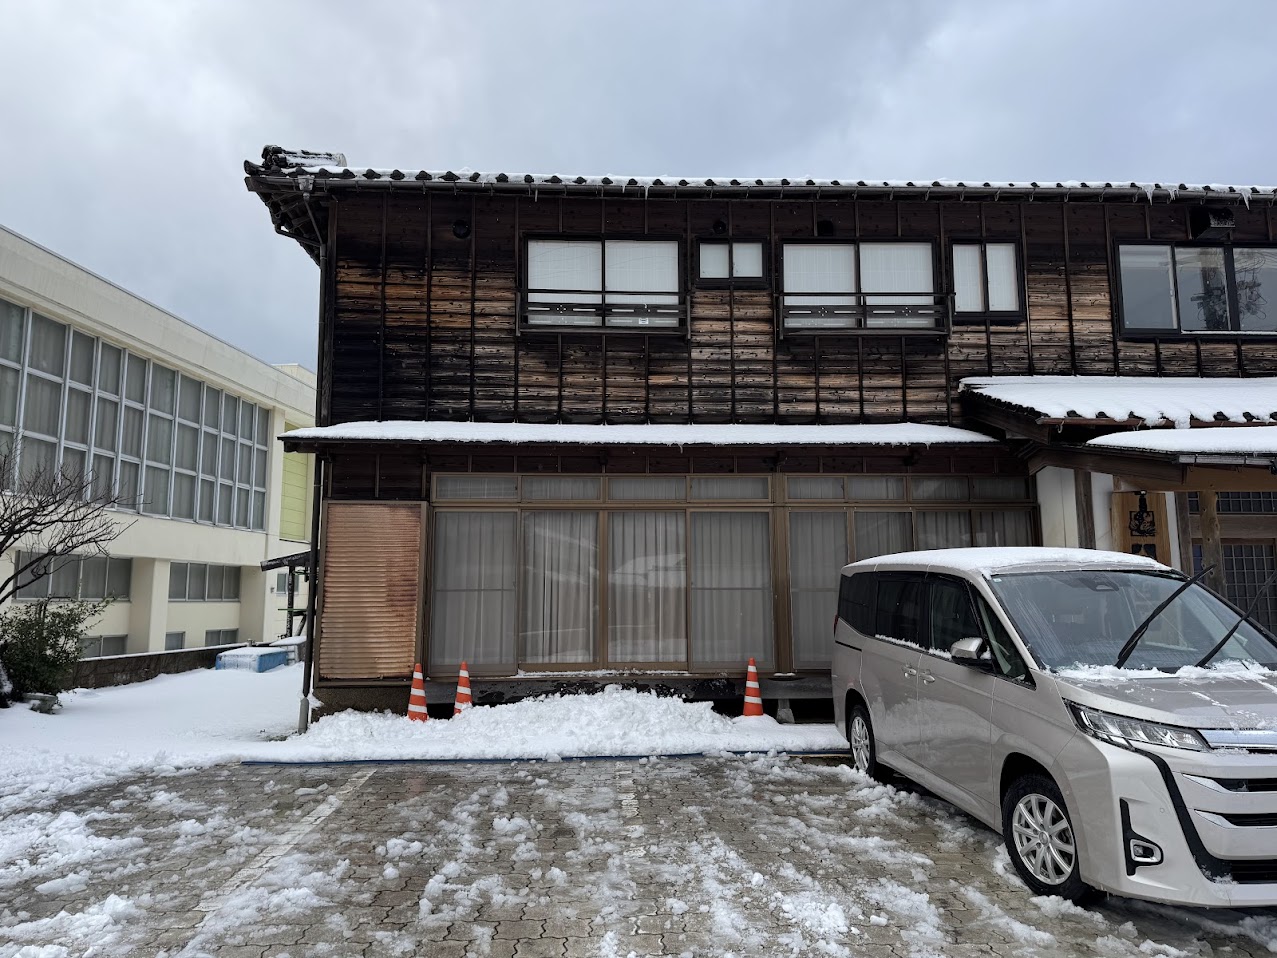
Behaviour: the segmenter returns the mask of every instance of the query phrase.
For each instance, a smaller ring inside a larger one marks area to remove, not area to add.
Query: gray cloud
[[[6,52],[0,63],[0,221],[271,362],[313,361],[316,268],[298,248],[272,233],[263,207],[243,189],[240,164],[267,143],[344,151],[353,163],[554,172],[867,177],[1114,178],[1257,183],[1277,181],[1268,161],[1275,143],[1269,116],[1277,89],[1277,62],[1268,54],[1277,5],[1261,0],[1223,4],[1209,17],[1187,0],[1033,0],[676,3],[490,2],[464,4],[313,2],[86,2],[5,3]]]

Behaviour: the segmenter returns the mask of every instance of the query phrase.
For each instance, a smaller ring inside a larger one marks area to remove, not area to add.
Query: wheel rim
[[[1076,850],[1070,824],[1062,809],[1050,798],[1039,793],[1032,793],[1023,797],[1015,807],[1012,818],[1012,834],[1017,855],[1031,875],[1045,884],[1056,885],[1064,883],[1072,873],[1076,860]]]
[[[854,766],[859,771],[868,774],[870,770],[871,747],[868,727],[862,716],[857,715],[853,717],[851,728],[851,739],[850,743]]]

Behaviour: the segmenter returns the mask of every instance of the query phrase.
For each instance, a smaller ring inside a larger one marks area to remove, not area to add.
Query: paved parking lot
[[[298,767],[236,766],[139,778],[11,817],[0,853],[0,958],[81,955],[356,956],[464,956],[845,955],[1244,956],[1277,951],[1277,912],[1209,913],[1111,901],[1085,911],[1052,899],[1032,899],[1012,876],[996,836],[930,797],[866,783],[844,768],[803,764],[792,759],[721,759],[675,761]]]

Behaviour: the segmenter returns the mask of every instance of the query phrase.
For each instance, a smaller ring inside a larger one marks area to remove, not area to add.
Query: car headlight
[[[1118,745],[1138,747],[1145,745],[1152,745],[1200,751],[1210,749],[1209,745],[1196,730],[1121,716],[1070,703],[1070,710],[1079,729],[1092,737]]]

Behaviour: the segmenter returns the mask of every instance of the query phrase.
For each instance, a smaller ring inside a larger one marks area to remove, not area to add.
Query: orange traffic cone
[[[760,692],[760,688],[755,659],[751,657],[748,663],[743,714],[745,716],[760,716],[764,714]]]
[[[417,663],[414,667],[414,671],[408,706],[408,719],[416,721],[428,721],[427,706],[424,685],[424,679],[421,664]]]
[[[459,715],[472,706],[472,697],[467,662],[461,661],[454,707],[454,716]]]

